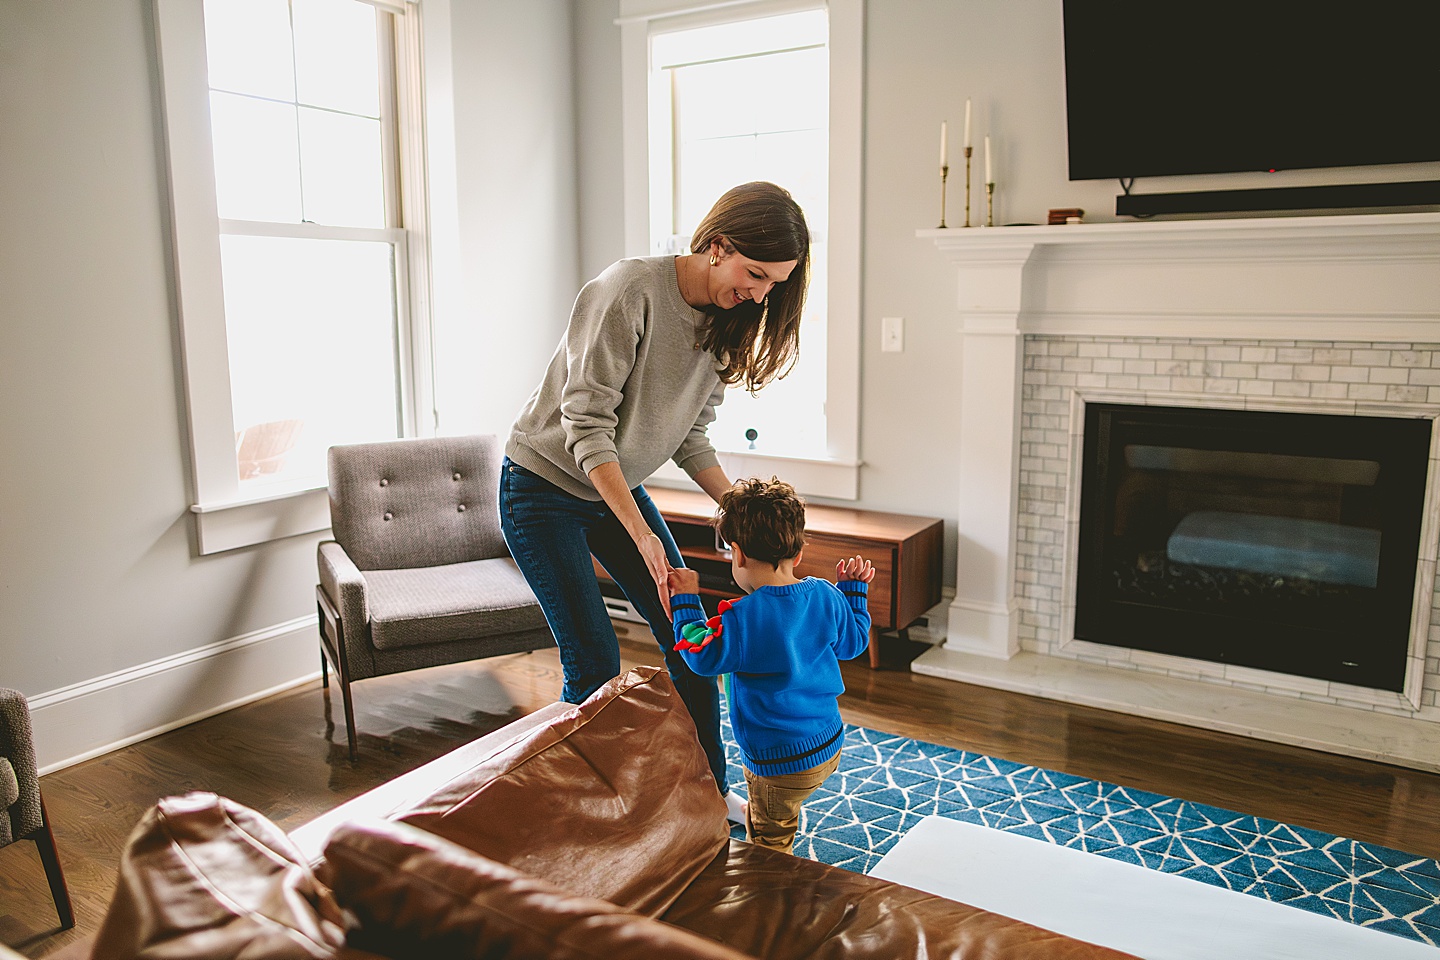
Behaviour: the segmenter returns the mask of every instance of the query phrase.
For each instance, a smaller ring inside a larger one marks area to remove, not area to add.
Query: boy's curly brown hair
[[[790,484],[772,476],[769,481],[754,477],[737,481],[720,498],[716,521],[716,529],[727,544],[737,544],[746,556],[774,565],[797,556],[804,546],[805,504]]]

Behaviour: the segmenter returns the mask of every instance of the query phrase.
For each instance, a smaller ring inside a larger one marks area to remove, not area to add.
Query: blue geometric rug
[[[1440,862],[1411,854],[1219,808],[848,725],[839,769],[805,804],[794,854],[866,874],[922,816],[936,815],[1016,833],[1207,883],[1440,946]],[[722,726],[730,764],[740,782],[730,785],[743,795],[739,753],[726,717]]]

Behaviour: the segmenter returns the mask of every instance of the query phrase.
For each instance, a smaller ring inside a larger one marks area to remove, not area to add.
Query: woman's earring
[[[712,253],[709,258],[709,263],[712,267],[716,265],[718,261],[716,255]]]

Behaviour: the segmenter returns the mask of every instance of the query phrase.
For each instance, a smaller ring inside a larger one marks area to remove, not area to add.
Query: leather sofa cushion
[[[132,833],[122,854],[116,890],[93,947],[93,956],[110,960],[171,957],[201,960],[310,960],[336,957],[344,942],[341,915],[332,898],[280,829],[256,812],[213,793],[195,793],[163,799],[144,816]]]
[[[477,957],[503,957],[507,960],[746,960],[743,955],[712,941],[622,909],[601,900],[574,895],[421,830],[400,823],[378,820],[345,824],[335,831],[326,847],[322,873],[340,904],[357,922],[350,939],[357,946],[391,957],[422,957],[428,960],[466,960]]]
[[[710,773],[692,721],[667,674],[660,667],[639,667],[606,683],[581,705],[523,736],[395,817],[579,896],[594,897],[652,917],[664,911],[728,842],[724,803]]]
[[[721,942],[744,953],[770,960],[805,960],[842,957],[846,960],[893,960],[900,957],[924,957],[930,960],[996,960],[1021,957],[1043,957],[1047,960],[1119,960],[1130,955],[1068,937],[1016,920],[897,884],[739,841],[731,841],[726,852],[716,857],[661,917],[663,921]]]

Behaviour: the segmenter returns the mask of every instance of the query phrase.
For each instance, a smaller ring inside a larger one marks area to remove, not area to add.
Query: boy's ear
[[[803,547],[794,555],[792,562],[792,566],[798,567],[801,563],[803,559],[804,548]]]
[[[730,543],[730,547],[735,565],[738,567],[744,567],[747,561],[747,558],[742,548],[736,543]]]

